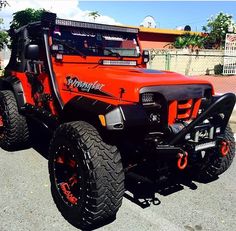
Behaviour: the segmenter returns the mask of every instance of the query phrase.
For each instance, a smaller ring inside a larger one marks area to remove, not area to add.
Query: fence
[[[236,34],[226,34],[225,45],[225,50],[224,55],[225,53],[224,63],[223,74],[228,75],[236,75]]]
[[[189,76],[200,75],[218,75],[223,73],[224,55],[224,51],[213,50],[209,50],[191,51],[187,49],[183,50],[155,50],[151,49],[150,52],[150,57],[149,68],[154,69],[164,70],[168,70],[184,74]]]

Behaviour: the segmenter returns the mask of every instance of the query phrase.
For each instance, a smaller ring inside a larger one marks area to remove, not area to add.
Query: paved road
[[[156,196],[160,201],[160,205],[151,205],[144,209],[129,200],[125,198],[115,221],[111,224],[98,229],[102,231],[115,230],[126,230],[142,231],[146,230],[175,231],[179,230],[190,231],[206,230],[223,231],[231,231],[236,230],[236,221],[235,217],[236,213],[236,160],[229,170],[217,180],[206,185],[197,183],[194,186],[198,189],[192,189],[183,185],[183,189],[167,196],[156,194]],[[35,151],[32,149],[14,153],[10,153],[0,150],[0,167],[1,171],[0,178],[1,185],[0,196],[0,230],[3,231],[59,231],[57,230],[70,231],[77,230],[63,219],[57,210],[51,198],[48,176],[47,165],[47,160]]]

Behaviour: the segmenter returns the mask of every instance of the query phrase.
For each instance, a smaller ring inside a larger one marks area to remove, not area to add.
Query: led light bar
[[[117,66],[121,65],[126,66],[136,66],[137,64],[137,62],[136,61],[132,61],[116,60],[102,60],[102,64],[105,65],[112,65]]]
[[[84,22],[69,20],[61,19],[57,18],[56,21],[56,25],[61,26],[67,26],[81,28],[95,29],[100,30],[115,31],[119,32],[132,33],[138,33],[138,29],[134,28],[132,28],[116,26],[102,24],[98,24],[94,23]]]

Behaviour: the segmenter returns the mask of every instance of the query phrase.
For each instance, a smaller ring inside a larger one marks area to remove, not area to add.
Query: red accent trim
[[[70,167],[75,168],[76,166],[76,161],[71,159],[70,159],[68,164],[69,164]]]
[[[191,99],[187,100],[187,102],[182,104],[181,102],[178,102],[178,106],[177,119],[190,119],[191,115],[192,108],[193,102],[193,101],[194,100]],[[178,111],[181,110],[181,112]]]
[[[229,142],[227,141],[222,141],[220,145],[220,152],[223,157],[227,155],[229,151],[230,147],[229,149]]]
[[[72,195],[74,194],[71,193],[70,186],[69,187],[68,183],[61,183],[60,186],[62,191],[66,197],[68,201],[72,204],[77,204],[78,199]]]
[[[168,124],[170,125],[174,123],[175,123],[176,119],[179,120],[187,120],[196,118],[201,104],[201,99],[194,100],[192,99],[188,99],[190,100],[185,100],[183,103],[180,101],[175,100],[170,102],[169,105],[169,111]]]
[[[182,104],[178,104],[178,109],[191,109],[193,101],[192,99],[188,100],[186,103]]]
[[[199,100],[195,100],[197,101],[195,102],[192,114],[192,117],[193,119],[197,117],[198,112],[202,101],[202,99],[197,99]]]
[[[186,151],[184,154],[180,153],[178,153],[178,157],[177,166],[179,170],[183,170],[187,167],[188,161],[188,154]]]
[[[3,127],[4,123],[3,125],[3,119],[1,115],[0,118],[0,127]]]
[[[171,101],[169,105],[169,109],[168,116],[169,114],[168,119],[168,123],[169,125],[174,124],[176,119],[177,113],[177,101]]]
[[[64,164],[65,163],[65,159],[64,155],[59,156],[56,160],[56,163],[60,164]]]
[[[69,179],[69,183],[73,188],[74,185],[78,183],[78,179],[76,174],[75,174]]]

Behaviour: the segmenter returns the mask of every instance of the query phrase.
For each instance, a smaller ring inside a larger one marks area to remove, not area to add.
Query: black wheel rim
[[[62,146],[61,145],[56,153],[54,160],[54,174],[56,186],[59,193],[62,199],[67,205],[72,206],[78,206],[81,198],[81,194],[82,178],[80,172],[78,161],[72,153],[69,147]]]

